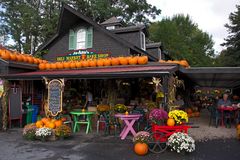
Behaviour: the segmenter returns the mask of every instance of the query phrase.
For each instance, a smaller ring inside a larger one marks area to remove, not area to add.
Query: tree
[[[222,61],[221,65],[226,66],[240,66],[240,5],[236,5],[237,11],[230,13],[229,19],[230,23],[225,25],[225,26],[228,30],[229,35],[228,36],[225,40],[226,42],[222,44],[222,45],[226,47],[226,50],[224,54],[219,57],[222,59],[221,63]]]
[[[0,8],[2,8],[0,11],[0,20],[4,25],[1,26],[11,36],[15,43],[12,47],[20,52],[30,53],[31,51],[35,52],[39,46],[50,38],[56,31],[57,23],[59,16],[60,10],[63,2],[69,5],[98,22],[101,22],[113,16],[121,16],[126,23],[134,22],[135,23],[149,23],[149,17],[155,18],[155,16],[160,14],[160,10],[153,6],[148,4],[146,0],[37,0],[33,1],[29,0],[0,0]]]
[[[188,60],[192,66],[209,66],[213,65],[213,61],[214,51],[213,47],[214,43],[211,36],[207,33],[202,31],[198,28],[197,24],[193,23],[189,16],[185,16],[180,14],[181,15],[176,15],[171,18],[165,18],[158,22],[152,23],[149,28],[150,35],[150,39],[154,41],[161,41],[165,49],[169,54],[171,58],[179,60],[184,59]]]

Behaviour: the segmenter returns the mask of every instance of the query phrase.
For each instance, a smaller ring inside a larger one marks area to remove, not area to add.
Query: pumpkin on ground
[[[168,126],[174,126],[175,124],[175,120],[172,118],[168,118],[167,123]]]
[[[134,145],[134,149],[135,153],[142,156],[147,154],[148,152],[148,145],[145,143],[137,143]]]

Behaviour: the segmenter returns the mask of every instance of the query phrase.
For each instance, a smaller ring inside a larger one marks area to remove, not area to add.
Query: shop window
[[[140,32],[140,37],[141,45],[141,49],[146,50],[145,38],[145,34],[142,32]]]
[[[75,30],[71,29],[69,32],[69,50],[84,49],[88,48],[92,48],[93,38],[93,28],[91,27],[87,28],[79,28]]]

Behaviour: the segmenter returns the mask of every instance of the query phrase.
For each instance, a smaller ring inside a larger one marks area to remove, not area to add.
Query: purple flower
[[[162,109],[154,109],[150,112],[149,117],[149,119],[153,121],[154,122],[159,123],[157,122],[162,121],[168,118],[168,113]]]

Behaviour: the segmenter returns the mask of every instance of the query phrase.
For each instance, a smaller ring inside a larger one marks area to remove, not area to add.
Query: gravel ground
[[[195,140],[200,141],[204,141],[216,139],[237,138],[236,137],[236,129],[234,125],[233,124],[231,128],[225,128],[225,126],[218,126],[218,128],[217,128],[214,126],[209,126],[209,112],[205,109],[201,111],[201,116],[197,118],[190,118],[190,122],[195,123],[193,124],[200,127],[198,128],[193,128],[189,130],[189,135],[193,137]]]

